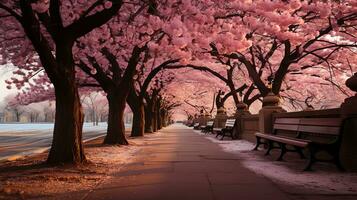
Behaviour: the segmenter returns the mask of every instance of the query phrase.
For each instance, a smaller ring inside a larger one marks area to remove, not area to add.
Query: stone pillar
[[[346,80],[346,86],[354,92],[355,92],[355,95],[351,97],[345,99],[341,106],[341,117],[348,118],[344,126],[344,130],[342,139],[341,152],[340,150],[341,161],[343,165],[347,170],[357,172],[357,72],[350,78]]]
[[[224,107],[220,107],[222,108],[217,109],[217,114],[214,120],[214,127],[216,128],[220,128],[224,127],[225,123],[227,119],[227,116],[226,111]]]
[[[235,115],[235,117],[237,117],[248,114],[252,114],[249,111],[247,104],[243,103],[244,102],[240,102],[236,105],[237,109]]]
[[[198,118],[198,122],[200,126],[202,126],[204,122],[204,116],[203,112],[201,112]]]
[[[263,106],[261,110],[259,112],[259,131],[262,133],[272,133],[273,127],[273,113],[287,112],[280,106],[280,98],[273,93],[274,92],[269,92],[263,99]]]
[[[205,113],[203,116],[202,126],[203,124],[205,126],[207,123],[211,118],[211,117],[210,113],[206,112]]]
[[[244,102],[240,102],[236,105],[237,109],[236,112],[234,116],[236,120],[236,121],[234,129],[233,134],[235,138],[236,139],[240,139],[242,134],[243,134],[242,120],[241,117],[245,115],[250,115],[251,113],[249,111],[247,104],[243,103]]]

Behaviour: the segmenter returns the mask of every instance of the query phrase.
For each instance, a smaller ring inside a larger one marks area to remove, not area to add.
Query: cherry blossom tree
[[[177,37],[177,29],[180,24],[179,17],[182,12],[175,12],[181,8],[181,3],[178,1],[169,1],[171,2],[149,3],[148,8],[144,10],[146,5],[127,4],[122,9],[133,14],[122,17],[114,18],[106,25],[101,27],[101,32],[96,32],[81,39],[77,47],[78,66],[89,76],[97,81],[102,89],[107,93],[109,104],[108,133],[104,143],[112,143],[127,144],[124,134],[125,128],[123,122],[123,113],[125,106],[125,101],[129,94],[129,100],[127,101],[134,113],[134,118],[132,132],[132,136],[142,136],[144,132],[143,118],[144,114],[143,103],[144,97],[150,83],[154,76],[161,70],[171,64],[180,61],[185,55],[177,54],[177,48],[182,44]],[[133,82],[134,79],[138,80],[138,76],[142,82]]]
[[[342,82],[356,70],[356,23],[357,19],[356,2],[352,0],[340,1],[261,0],[201,1],[180,0],[160,1],[135,1],[128,3],[113,0],[84,2],[80,1],[32,1],[18,0],[19,4],[14,4],[10,1],[0,1],[1,19],[5,24],[0,29],[3,34],[0,60],[4,63],[9,61],[20,68],[15,74],[24,77],[23,80],[14,78],[8,82],[19,88],[24,87],[29,78],[36,76],[37,83],[30,85],[38,99],[56,98],[59,110],[68,110],[56,117],[55,133],[67,130],[68,136],[60,137],[55,134],[53,151],[49,155],[56,155],[53,160],[85,160],[79,139],[81,131],[82,117],[77,86],[90,87],[99,87],[106,93],[109,104],[108,131],[105,142],[111,144],[127,144],[124,133],[123,113],[127,101],[134,113],[133,136],[143,135],[143,116],[146,116],[147,130],[158,122],[149,122],[159,118],[158,109],[163,98],[170,94],[184,101],[191,97],[187,92],[197,92],[197,86],[190,90],[182,91],[182,80],[192,78],[196,82],[208,82],[215,85],[211,94],[224,89],[223,103],[231,96],[236,106],[240,101],[250,105],[272,91],[293,105],[299,103],[308,106],[323,103],[316,100],[321,96],[327,95],[326,88],[331,92],[337,91],[346,96],[350,95]],[[185,76],[178,71],[174,83],[164,87],[152,80],[163,70],[177,70],[179,67],[198,70]],[[189,102],[180,106],[189,104],[204,106],[211,105],[212,95],[201,102]],[[59,148],[60,145],[75,147],[76,154],[72,154],[71,148]],[[202,92],[213,87],[210,83],[202,86]],[[65,124],[64,119],[73,119],[73,124]],[[41,63],[47,75],[41,75]],[[325,87],[308,87],[319,84]],[[120,8],[120,14],[115,16]]]
[[[318,83],[324,84],[329,83],[337,87],[341,86],[341,77],[346,78],[347,75],[356,70],[356,65],[349,60],[356,58],[356,28],[357,14],[355,1],[291,1],[287,2],[279,1],[258,1],[250,2],[230,1],[221,11],[225,11],[215,15],[215,22],[220,29],[218,32],[227,32],[237,36],[234,32],[237,27],[242,27],[244,38],[234,39],[241,42],[245,48],[238,50],[231,47],[226,38],[223,42],[217,38],[211,51],[215,53],[214,57],[226,60],[231,59],[242,64],[262,96],[266,95],[270,90],[265,82],[269,77],[273,78],[272,91],[277,94],[288,89],[284,82],[289,83],[289,79],[294,79],[296,84],[304,83],[308,76],[320,76],[322,79],[312,79]],[[272,12],[267,12],[268,8]]]
[[[271,90],[276,94],[286,97],[294,93],[294,87],[298,88],[302,84],[328,84],[345,95],[349,95],[344,86],[344,80],[356,70],[355,60],[356,56],[356,1],[263,1],[242,1],[234,0],[215,5],[211,2],[205,2],[205,6],[200,6],[198,2],[186,1],[187,6],[201,9],[198,15],[185,15],[180,21],[187,26],[181,28],[182,32],[188,31],[191,35],[180,35],[186,43],[182,44],[185,48],[180,49],[189,55],[187,61],[193,65],[207,67],[196,67],[196,69],[208,68],[208,72],[223,80],[221,77],[225,69],[231,70],[233,69],[240,73],[242,78],[238,85],[248,84],[249,88],[241,101],[251,103],[263,97]],[[195,23],[194,18],[200,16],[201,23]],[[271,89],[267,83],[271,82]],[[237,102],[237,96],[233,96]]]
[[[73,58],[73,48],[75,41],[105,23],[118,13],[123,3],[121,0],[75,1],[41,0],[36,1],[18,0],[14,1],[2,0],[0,3],[0,12],[2,25],[0,29],[1,35],[1,63],[5,63],[10,62],[19,68],[18,73],[22,74],[27,73],[27,77],[31,77],[33,73],[43,68],[54,87],[54,92],[56,99],[56,115],[52,146],[47,161],[49,163],[82,163],[86,161],[82,145],[82,132],[83,116],[75,76],[75,64]],[[20,86],[26,79],[24,80],[15,80],[14,83]]]

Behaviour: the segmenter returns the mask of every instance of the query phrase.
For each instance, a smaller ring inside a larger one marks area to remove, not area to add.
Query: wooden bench
[[[223,140],[226,135],[227,137],[227,134],[229,134],[228,136],[232,138],[233,140],[234,138],[233,133],[233,129],[236,119],[227,119],[225,123],[225,124],[224,128],[213,128],[213,132],[216,132],[216,137],[219,137],[217,136],[222,135],[221,140]]]
[[[206,125],[205,126],[201,126],[201,128],[202,132],[207,133],[208,133],[212,132],[214,121],[212,120],[213,121],[208,121]]]
[[[304,171],[311,170],[312,165],[317,161],[324,162],[333,162],[340,170],[344,170],[340,162],[339,153],[342,136],[342,131],[341,129],[343,121],[341,118],[279,118],[275,120],[273,128],[273,134],[257,133],[255,134],[257,142],[254,150],[257,150],[261,144],[266,144],[268,148],[265,155],[269,155],[271,150],[278,148],[280,149],[280,155],[277,160],[281,161],[287,152],[297,152],[301,158],[305,158],[302,150],[307,149],[309,154],[309,159]],[[325,151],[332,156],[332,160],[324,160],[316,158],[316,154],[321,151]]]
[[[193,126],[194,129],[197,130],[198,130],[200,126],[199,127],[199,123],[195,123]]]

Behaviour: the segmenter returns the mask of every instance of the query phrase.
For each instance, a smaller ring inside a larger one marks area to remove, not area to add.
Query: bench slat
[[[212,126],[214,122],[213,121],[209,121],[208,123],[207,121],[207,126]]]
[[[298,124],[274,124],[274,129],[283,130],[298,131],[298,126],[299,128]]]
[[[258,137],[265,139],[290,145],[292,145],[300,147],[305,147],[312,141],[300,139],[294,138],[288,138],[288,137],[272,135],[268,134],[256,133],[255,135]]]
[[[340,128],[338,127],[334,127],[318,126],[314,126],[300,125],[298,131],[302,132],[311,133],[315,133],[329,135],[339,135],[340,131]]]
[[[342,119],[340,118],[302,118],[300,122],[301,125],[308,125],[321,126],[336,127],[340,127],[342,122]]]
[[[296,139],[292,139],[281,137],[276,136],[271,139],[272,140],[273,140],[277,142],[279,142],[290,145],[301,147],[305,147],[307,146],[309,142],[307,141],[301,141]]]
[[[276,118],[275,123],[278,124],[299,124],[299,123],[301,119],[299,118]]]

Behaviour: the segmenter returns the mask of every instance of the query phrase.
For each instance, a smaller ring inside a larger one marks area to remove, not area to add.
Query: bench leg
[[[218,130],[217,133],[215,137],[217,138],[220,134],[220,132]]]
[[[225,132],[223,130],[222,132],[222,136],[220,140],[223,140],[225,136]]]
[[[257,151],[259,146],[261,145],[259,144],[263,144],[261,142],[261,138],[260,137],[256,137],[256,145],[253,150],[253,151]]]
[[[287,145],[283,144],[280,143],[279,145],[281,150],[280,155],[277,160],[278,161],[283,161],[283,157],[287,151],[286,146]]]
[[[312,167],[311,169],[312,166],[316,161],[315,155],[317,151],[315,147],[311,146],[309,148],[309,159],[307,164],[304,170],[305,171],[312,171]]]
[[[341,163],[339,153],[339,151],[337,151],[334,153],[334,157],[333,159],[336,166],[340,171],[345,171],[345,169]]]
[[[270,152],[273,148],[274,143],[272,141],[268,141],[268,148],[265,154],[265,156],[270,155]]]
[[[296,151],[300,156],[301,159],[305,159],[306,158],[301,148],[297,147],[294,147]]]

